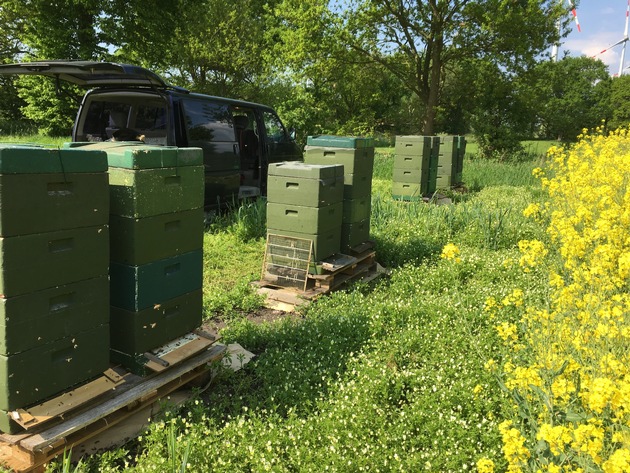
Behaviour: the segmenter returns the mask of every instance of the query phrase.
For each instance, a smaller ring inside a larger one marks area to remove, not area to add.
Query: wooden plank
[[[26,430],[42,425],[52,420],[62,416],[95,399],[107,392],[118,387],[125,382],[124,378],[109,368],[102,376],[79,387],[58,396],[50,400],[35,406],[25,409],[19,409],[10,413],[12,419]]]
[[[155,372],[161,372],[182,361],[207,348],[215,342],[198,336],[197,338],[192,340],[181,346],[163,355],[155,355],[158,357],[165,363],[161,363],[151,360],[146,363],[145,366]]]
[[[104,418],[119,411],[126,411],[125,407],[132,402],[142,397],[143,395],[182,377],[187,373],[196,368],[204,365],[211,361],[222,357],[226,349],[224,346],[216,346],[198,355],[170,368],[170,369],[149,378],[118,396],[111,399],[59,425],[29,437],[19,442],[20,447],[27,451],[38,452],[43,450],[57,440],[65,438],[96,421]]]
[[[356,258],[352,256],[343,254],[338,254],[320,262],[323,269],[333,272],[342,269],[357,262]]]

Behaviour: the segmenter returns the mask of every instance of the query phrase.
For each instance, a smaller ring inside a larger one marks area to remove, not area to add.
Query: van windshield
[[[107,93],[93,93],[88,96],[82,108],[83,112],[79,118],[75,132],[75,141],[91,141],[89,142],[140,140],[148,144],[161,145],[167,145],[168,129],[166,102],[158,95],[123,92],[109,92]]]

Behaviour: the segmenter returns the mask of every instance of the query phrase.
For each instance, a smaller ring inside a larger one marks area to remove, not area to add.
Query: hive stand
[[[291,277],[286,278],[278,277],[278,271],[270,267],[270,252],[274,251],[275,245],[268,245],[261,279],[252,283],[257,288],[257,292],[266,297],[265,304],[268,308],[290,312],[294,311],[297,307],[307,304],[318,297],[329,293],[342,287],[347,283],[361,281],[368,282],[386,273],[385,269],[376,262],[376,254],[373,242],[367,241],[347,251],[353,254],[337,254],[318,262],[314,262],[309,258],[305,259],[307,254],[306,250],[296,252],[294,259],[289,256],[285,257],[283,267],[291,269]],[[282,236],[288,247],[296,247],[307,248],[302,241],[289,243],[290,237]],[[270,235],[272,241],[276,241],[276,235]]]
[[[17,435],[0,434],[0,463],[17,473],[44,472],[46,464],[56,457],[120,423],[148,406],[157,404],[160,400],[187,384],[208,376],[210,363],[220,361],[226,352],[225,345],[214,345],[218,338],[199,331],[184,336],[164,346],[162,352],[152,356],[146,365],[154,374],[143,377],[133,374],[120,367],[113,367],[95,380],[37,406],[10,413],[27,430]]]

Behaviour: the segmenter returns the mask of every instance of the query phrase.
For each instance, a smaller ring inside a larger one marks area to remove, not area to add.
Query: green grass
[[[227,324],[222,333],[224,343],[238,342],[257,356],[239,373],[221,372],[212,387],[183,406],[154,421],[139,438],[118,449],[85,458],[76,470],[95,472],[133,471],[224,472],[421,471],[450,472],[473,471],[475,462],[482,457],[493,458],[499,471],[505,468],[497,426],[509,402],[484,364],[498,354],[499,340],[492,322],[484,313],[484,303],[489,296],[500,299],[519,286],[530,300],[543,300],[545,281],[517,270],[518,239],[544,237],[542,228],[521,215],[528,203],[542,200],[541,188],[531,177],[531,169],[540,163],[536,160],[512,164],[466,159],[463,169],[468,192],[451,196],[454,204],[443,206],[418,202],[403,203],[391,199],[392,149],[377,150],[373,184],[372,236],[376,244],[377,260],[393,273],[370,284],[355,285],[321,298],[300,311],[300,316],[256,325],[243,316],[261,305],[249,282],[259,278],[265,246],[264,233],[265,209],[263,200],[236,207],[233,212],[215,218],[204,234],[204,317],[223,319]],[[454,243],[462,250],[460,263],[439,257],[445,243]],[[47,471],[62,471],[61,463],[52,463]]]
[[[0,143],[30,144],[49,147],[59,147],[65,143],[72,141],[70,136],[62,137],[50,137],[42,135],[32,134],[34,135],[5,135],[0,137]]]

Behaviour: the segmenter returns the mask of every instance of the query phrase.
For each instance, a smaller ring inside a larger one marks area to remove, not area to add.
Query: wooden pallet
[[[43,472],[46,464],[59,455],[77,445],[81,445],[92,438],[118,424],[187,384],[208,375],[208,363],[221,360],[227,348],[222,345],[213,345],[214,341],[201,337],[196,337],[189,343],[168,352],[168,367],[158,363],[160,369],[150,376],[142,377],[127,372],[119,367],[114,367],[103,376],[110,381],[95,380],[96,388],[82,386],[35,407],[20,411],[20,415],[27,421],[32,420],[27,431],[16,435],[0,434],[0,463],[17,473]],[[109,389],[102,390],[103,382]],[[80,397],[82,402],[75,402]]]
[[[340,288],[349,282],[364,281],[370,281],[386,273],[385,269],[376,262],[376,256],[373,243],[368,241],[350,250],[348,254],[337,254],[317,264],[320,274],[308,274],[307,279],[306,289],[302,290],[292,287],[284,287],[277,285],[275,281],[264,279],[251,283],[257,287],[257,292],[265,297],[265,305],[269,308],[290,312],[301,306],[306,304],[320,296]]]

